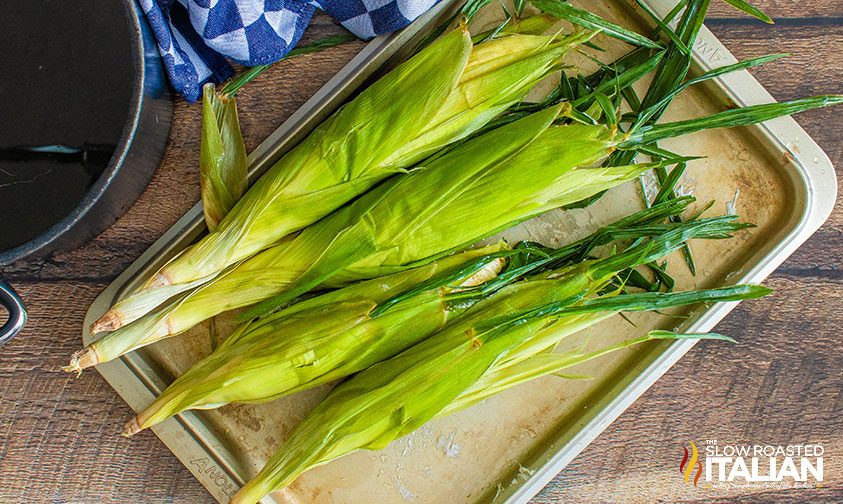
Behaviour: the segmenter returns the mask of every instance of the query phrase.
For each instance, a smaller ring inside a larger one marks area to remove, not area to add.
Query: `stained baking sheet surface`
[[[298,503],[451,502],[524,501],[537,491],[694,344],[688,341],[641,345],[579,366],[575,371],[594,379],[577,381],[549,377],[517,387],[454,416],[433,422],[377,452],[361,451],[308,472],[287,488],[266,501]],[[681,153],[707,156],[691,163],[680,188],[703,203],[715,200],[711,213],[735,212],[758,227],[739,233],[734,239],[714,242],[695,241],[691,246],[699,269],[696,277],[690,275],[678,253],[670,257],[669,268],[682,290],[763,279],[823,222],[834,202],[836,184],[829,160],[791,119],[780,119],[758,127],[707,132],[663,144]],[[216,410],[186,413],[153,429],[217,499],[223,501],[258,469],[328,389],[323,387],[261,405],[230,405]],[[139,410],[179,374],[208,353],[233,328],[233,314],[226,314],[174,337],[97,368],[134,410]],[[414,38],[411,32],[373,42],[251,156],[256,166],[266,166],[355,89],[371,73]],[[615,188],[589,209],[553,212],[501,234],[511,241],[530,239],[557,246],[580,237],[636,208],[641,199],[637,183]],[[572,338],[565,344],[606,344],[633,337],[653,328],[708,330],[735,305],[731,303],[671,313],[682,318],[651,314],[631,314],[635,327],[617,317]],[[202,232],[201,213],[195,208],[101,294],[88,313],[86,327],[120,296]],[[666,120],[692,117],[719,111],[735,103],[743,105],[771,100],[768,95],[745,71],[685,92],[669,110]],[[706,29],[695,47],[695,72],[735,62],[732,57]],[[639,30],[644,26],[640,11],[623,0],[588,1],[588,9]],[[597,41],[614,54],[623,54],[624,45],[602,37]],[[663,13],[669,2],[654,0],[651,7]],[[590,63],[582,57],[577,61],[584,69]]]

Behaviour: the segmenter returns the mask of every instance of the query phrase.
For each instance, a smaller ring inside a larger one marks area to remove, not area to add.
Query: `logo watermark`
[[[717,440],[708,440],[700,445],[690,440],[688,447],[683,447],[684,452],[679,465],[679,469],[685,484],[719,489],[728,488],[814,488],[823,482],[824,470],[823,461],[824,449],[821,444],[772,445],[766,444],[718,444]]]

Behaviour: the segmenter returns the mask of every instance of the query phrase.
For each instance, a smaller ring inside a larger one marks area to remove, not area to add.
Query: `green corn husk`
[[[203,112],[200,159],[200,185],[205,221],[210,232],[214,232],[222,220],[246,191],[248,180],[245,146],[242,139],[235,100],[216,93],[214,85],[209,83],[203,86]]]
[[[509,34],[473,46],[464,26],[442,37],[369,87],[327,120],[264,174],[219,224],[218,229],[173,259],[151,278],[137,294],[121,301],[93,325],[92,332],[114,330],[146,313],[150,305],[162,303],[176,292],[192,288],[195,282],[218,274],[224,269],[278,242],[281,238],[318,220],[390,175],[401,173],[439,149],[472,133],[522,98],[532,87],[560,65],[562,56],[572,47],[589,38],[591,34],[581,33],[568,37]]]
[[[757,286],[738,286],[719,289],[673,293],[601,294],[611,278],[623,269],[647,262],[681,246],[683,236],[709,233],[716,236],[726,223],[721,220],[707,220],[683,226],[603,260],[590,261],[546,275],[542,278],[507,287],[491,298],[475,305],[457,322],[399,355],[371,367],[337,386],[301,423],[255,478],[244,486],[232,499],[233,503],[254,503],[265,495],[288,485],[306,470],[360,449],[380,449],[396,438],[408,434],[430,420],[466,408],[491,395],[533,378],[556,372],[583,361],[623,347],[649,340],[676,337],[699,337],[723,338],[716,335],[676,335],[660,331],[591,353],[557,354],[548,353],[561,339],[621,310],[654,310],[700,302],[729,301],[759,297],[770,293],[769,289]]]
[[[217,349],[182,375],[124,428],[124,435],[131,435],[185,410],[215,408],[230,402],[263,402],[347,376],[398,353],[438,330],[468,306],[447,306],[445,295],[457,288],[474,286],[494,277],[503,265],[503,258],[495,256],[502,250],[502,244],[457,254],[418,268],[357,284],[303,301],[270,316],[245,325],[236,331]],[[376,316],[373,312],[376,306],[423,283],[444,277]],[[463,271],[466,264],[487,256],[489,260]],[[454,270],[457,275],[446,275]]]
[[[131,435],[187,409],[214,408],[229,402],[261,402],[342,378],[392,356],[426,337],[444,321],[450,322],[480,298],[471,285],[482,285],[490,293],[539,268],[579,262],[595,248],[617,239],[629,240],[666,232],[670,228],[656,225],[669,216],[681,213],[694,199],[687,197],[645,209],[598,230],[590,236],[556,250],[531,255],[533,249],[521,247],[504,253],[499,245],[457,254],[418,268],[357,284],[309,299],[243,326],[232,334],[220,347],[181,376],[133,420],[127,424],[124,434]],[[525,261],[512,260],[505,276],[497,279],[496,274],[505,258],[527,253]],[[462,285],[470,291],[452,289],[453,285]],[[464,291],[469,298],[461,299]]]

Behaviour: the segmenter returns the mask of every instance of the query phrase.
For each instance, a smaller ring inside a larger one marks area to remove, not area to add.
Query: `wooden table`
[[[715,439],[732,442],[784,443],[823,442],[826,448],[826,488],[733,494],[744,502],[843,500],[843,344],[840,340],[843,323],[843,272],[839,269],[843,241],[843,208],[839,202],[828,222],[765,283],[778,291],[773,297],[739,306],[718,328],[740,340],[739,345],[699,344],[535,498],[535,502],[650,502],[658,500],[706,500],[706,492],[685,487],[677,476],[682,447],[689,440]],[[30,308],[30,320],[23,333],[0,351],[0,502],[210,502],[210,496],[153,434],[147,431],[128,441],[117,435],[131,411],[96,372],[86,372],[77,380],[59,369],[79,346],[83,315],[94,297],[198,199],[199,107],[178,102],[166,157],[148,189],[122,219],[96,239],[80,249],[5,267],[2,272],[19,290]],[[753,1],[778,21],[772,28],[740,16],[720,2],[714,2],[708,25],[739,59],[775,52],[793,52],[794,56],[753,72],[779,101],[818,93],[842,93],[843,7],[839,1],[809,0],[798,3],[780,0]],[[353,43],[277,65],[243,91],[239,104],[247,148],[252,149],[310,96],[362,46]],[[843,166],[840,108],[806,113],[797,119],[839,165]],[[336,30],[325,17],[318,17],[308,37],[317,38]]]

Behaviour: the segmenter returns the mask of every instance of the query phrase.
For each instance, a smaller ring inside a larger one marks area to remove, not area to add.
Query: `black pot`
[[[91,10],[97,18],[91,23],[118,23],[117,36],[121,38],[124,26],[130,57],[120,68],[102,68],[102,72],[125,72],[120,79],[106,81],[105,88],[109,87],[108,82],[120,82],[132,88],[126,101],[129,108],[122,132],[115,131],[116,144],[109,146],[110,157],[102,158],[102,170],[81,198],[78,204],[66,213],[57,217],[54,223],[30,239],[5,250],[0,247],[0,266],[16,261],[78,246],[93,238],[114,223],[136,200],[145,189],[161,160],[169,134],[172,117],[172,105],[159,52],[149,27],[137,5],[130,0],[123,0],[121,8]],[[21,330],[26,320],[26,308],[13,288],[0,277],[0,302],[9,312],[9,319],[0,329],[0,344],[5,343]],[[79,21],[75,17],[90,7],[78,3],[64,14],[71,27]],[[73,155],[86,156],[102,155],[93,147],[89,153],[86,146]],[[15,27],[21,24],[38,23],[39,19],[14,19]],[[67,73],[64,65],[75,65],[71,60],[60,63],[61,72]],[[53,9],[56,4],[49,1],[43,3],[43,9]],[[52,201],[37,201],[46,210]],[[67,0],[72,4],[87,0]],[[31,95],[37,100],[37,89]],[[52,156],[65,155],[53,152]],[[26,12],[18,17],[28,17]]]

